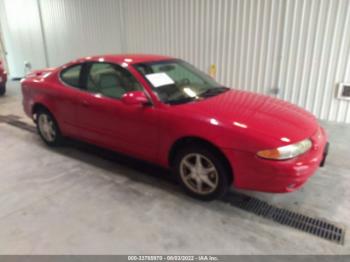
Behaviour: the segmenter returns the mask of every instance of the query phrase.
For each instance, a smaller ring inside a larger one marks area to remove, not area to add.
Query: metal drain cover
[[[327,240],[340,244],[344,244],[345,233],[344,229],[329,222],[320,219],[314,218],[295,212],[283,208],[279,208],[271,205],[266,202],[250,196],[234,192],[236,193],[231,193],[223,200],[231,205],[262,217],[272,220],[277,223],[291,227],[295,229],[300,230]]]

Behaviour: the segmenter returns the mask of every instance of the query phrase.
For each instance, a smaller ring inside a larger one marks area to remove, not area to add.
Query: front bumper
[[[327,137],[323,129],[319,129],[321,130],[311,137],[314,146],[306,153],[295,158],[281,161],[268,160],[260,158],[253,153],[240,151],[224,150],[225,153],[232,165],[234,176],[234,186],[237,188],[252,190],[266,192],[273,192],[277,193],[290,192],[297,190],[313,175],[318,168],[324,164],[328,151]]]

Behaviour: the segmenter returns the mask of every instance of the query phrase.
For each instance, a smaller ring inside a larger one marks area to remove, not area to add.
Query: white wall
[[[4,1],[0,1],[0,20],[5,48],[8,53],[7,58],[10,73],[12,77],[22,77],[25,71],[24,65],[24,61],[29,61],[32,65],[33,68],[41,68],[46,67],[44,49],[42,39],[40,22],[38,8],[36,4],[36,0],[9,0]]]
[[[318,0],[294,1],[288,0],[286,10],[286,19],[284,28],[282,54],[281,59],[281,69],[278,82],[282,89],[281,97],[298,104],[313,112],[322,119],[334,120],[344,122],[350,122],[350,102],[334,98],[338,82],[350,82],[350,0]]]
[[[215,1],[208,0],[186,1],[170,1],[156,0],[150,1],[128,0],[126,6],[126,24],[128,25],[127,44],[128,51],[135,51],[168,54],[183,58],[195,64],[203,70],[208,71],[211,64],[216,64],[218,71],[218,79],[225,85],[262,92],[268,92],[270,88],[277,86],[278,62],[282,36],[283,12],[285,4],[280,0],[273,6],[271,1],[242,0],[238,1],[225,0]],[[141,18],[135,20],[135,16]],[[143,24],[138,21],[145,21]]]
[[[212,62],[218,66],[218,80],[229,86],[268,94],[274,88],[279,88],[278,97],[288,100],[310,110],[320,118],[350,123],[350,101],[336,100],[335,95],[336,86],[339,82],[350,81],[350,0],[114,0],[37,0],[41,11],[43,27],[42,34],[47,47],[47,59],[50,66],[56,66],[76,57],[101,53],[138,52],[168,54],[188,60],[206,72]],[[20,30],[13,30],[15,21],[10,19],[6,38],[16,38],[22,27],[26,28],[20,21],[17,26]],[[35,0],[3,0],[7,4],[11,2],[29,2],[35,6]],[[16,45],[12,50],[24,48]],[[38,29],[31,33],[39,35]],[[28,53],[33,50],[25,46]],[[8,63],[19,63],[18,59]],[[34,18],[33,28],[37,25]]]
[[[49,66],[57,66],[79,57],[95,54],[116,53],[122,52],[123,38],[123,20],[121,15],[121,11],[122,2],[119,0],[3,0],[0,3],[0,21],[3,29],[4,41],[8,54],[7,59],[9,66],[9,71],[12,77],[21,77],[24,73],[24,61],[29,61],[32,65],[33,69],[38,69]]]
[[[169,54],[187,59],[202,69],[207,71],[212,62],[218,65],[218,80],[227,85],[246,90],[268,93],[274,88],[280,88],[279,97],[297,104],[311,111],[322,119],[333,120],[350,123],[350,102],[336,99],[335,94],[337,83],[345,81],[350,82],[350,0],[217,0],[174,0],[150,0],[146,1],[127,0],[125,17],[127,28],[127,51]]]
[[[48,51],[48,59],[50,66],[57,66],[79,57],[109,53],[118,53],[122,52],[123,36],[122,32],[123,26],[122,27],[123,20],[121,16],[121,1],[117,0],[40,0],[40,4],[43,22],[43,29]]]

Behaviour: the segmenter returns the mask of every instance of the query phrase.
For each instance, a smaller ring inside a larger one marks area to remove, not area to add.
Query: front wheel
[[[230,186],[229,179],[230,174],[225,165],[220,157],[208,148],[199,146],[194,146],[190,147],[187,147],[180,151],[175,157],[174,166],[175,172],[181,184],[186,192],[191,196],[200,200],[209,201],[223,197],[227,192]]]
[[[0,85],[0,96],[3,96],[6,92],[6,86],[4,85]]]
[[[55,119],[54,118],[51,113],[50,113],[46,110],[40,110],[37,114],[36,118],[37,130],[40,136],[45,143],[50,146],[56,146],[62,143],[62,137],[58,126]]]

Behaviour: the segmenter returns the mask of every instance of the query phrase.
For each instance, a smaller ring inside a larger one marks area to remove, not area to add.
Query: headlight
[[[285,146],[279,147],[275,149],[263,150],[258,152],[257,155],[260,157],[268,159],[280,160],[284,160],[288,159],[293,158],[306,152],[312,147],[312,143],[310,139],[306,139],[297,143]]]

